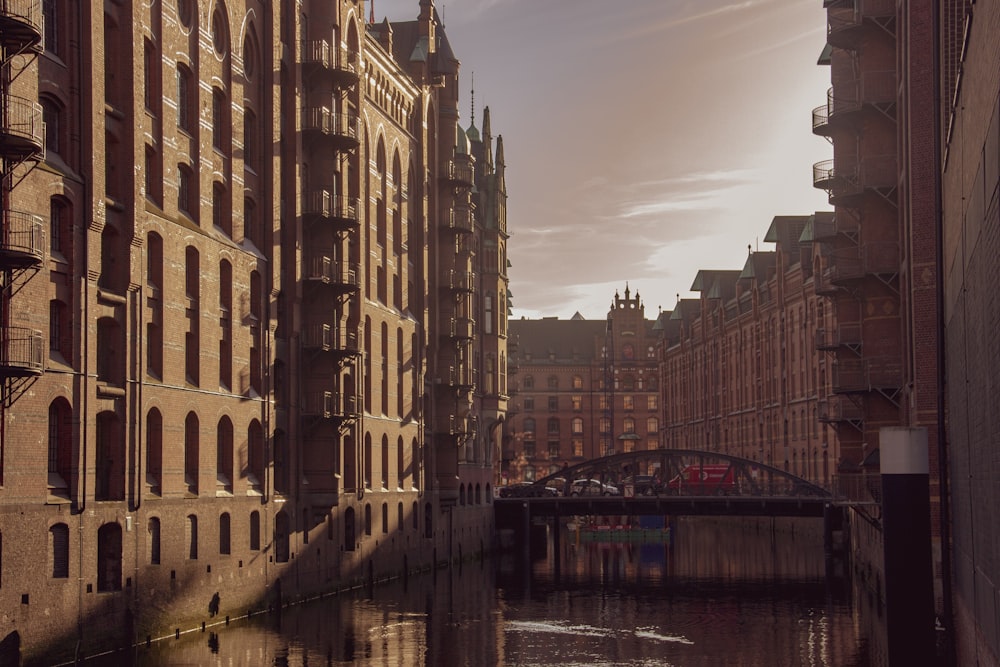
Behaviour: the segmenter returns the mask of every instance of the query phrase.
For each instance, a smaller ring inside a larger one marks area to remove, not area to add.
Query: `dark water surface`
[[[234,666],[379,665],[450,666],[607,665],[699,667],[730,665],[744,667],[804,666],[875,667],[886,664],[880,649],[882,631],[864,596],[852,595],[847,581],[828,575],[818,524],[807,521],[751,524],[693,518],[675,524],[670,544],[590,542],[587,534],[566,528],[561,535],[557,569],[553,541],[535,551],[526,572],[527,557],[515,555],[462,565],[285,609],[280,615],[262,616],[140,648],[134,654],[135,665],[219,665]],[[93,661],[87,664],[122,664],[122,655],[111,662]]]

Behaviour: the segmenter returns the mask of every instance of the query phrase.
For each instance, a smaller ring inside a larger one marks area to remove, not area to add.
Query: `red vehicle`
[[[727,463],[719,464],[705,464],[685,466],[678,475],[672,478],[667,484],[670,493],[682,495],[688,494],[695,495],[728,495],[737,493],[735,474],[735,469]]]

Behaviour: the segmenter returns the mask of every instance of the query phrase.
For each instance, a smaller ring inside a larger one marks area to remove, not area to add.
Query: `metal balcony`
[[[334,48],[325,40],[300,41],[299,48],[299,60],[305,76],[324,76],[329,77],[331,82],[338,87],[349,87],[355,85],[359,79],[359,61],[357,55],[343,50]]]
[[[895,122],[896,84],[896,75],[894,71],[864,71],[858,80],[829,88],[827,92],[827,104],[813,109],[813,133],[822,136],[830,136],[835,127],[852,123],[860,126],[867,112],[875,111]]]
[[[301,334],[302,346],[307,350],[338,353],[345,356],[354,356],[360,354],[360,350],[358,342],[358,335],[356,331],[335,327],[329,324],[315,324],[304,327]]]
[[[902,367],[900,359],[893,357],[878,357],[857,359],[838,360],[833,363],[831,369],[831,386],[835,394],[846,394],[899,389],[902,385]]]
[[[17,377],[40,376],[43,371],[43,341],[41,331],[20,327],[9,326],[0,328],[0,377]]]
[[[319,140],[330,143],[333,148],[343,150],[352,150],[358,147],[362,135],[361,120],[355,112],[336,112],[327,107],[312,107],[304,110],[302,128],[307,140]]]
[[[303,416],[318,419],[355,419],[360,416],[359,397],[336,391],[314,391],[305,393],[301,412]]]
[[[0,268],[19,268],[36,267],[41,264],[44,252],[44,246],[43,221],[41,217],[30,213],[10,210],[3,210],[2,214],[2,229],[0,229]]]
[[[864,156],[860,161],[847,159],[827,160],[815,164],[813,168],[813,186],[827,191],[830,203],[837,206],[859,207],[867,195],[877,195],[895,207],[898,179],[896,157],[892,155],[880,155],[876,156]]]
[[[828,256],[828,262],[823,271],[823,278],[835,284],[842,285],[869,277],[875,277],[885,282],[890,281],[898,275],[900,265],[899,248],[898,244],[889,242],[881,243],[865,243],[858,246],[834,249]]]
[[[832,212],[818,212],[813,216],[812,225],[812,240],[816,241],[833,239],[839,236],[844,236],[851,239],[856,239],[859,232],[859,219],[846,210],[836,214]]]
[[[448,374],[445,379],[449,387],[470,389],[476,386],[477,372],[473,369],[461,365],[457,366],[450,366],[448,369]]]
[[[866,34],[870,31],[878,31],[891,36],[895,35],[896,0],[854,0],[845,5],[828,8],[828,20],[827,41],[831,46],[844,49],[854,50],[859,48]]]
[[[474,167],[466,157],[465,159],[453,160],[444,163],[441,168],[441,179],[447,183],[455,187],[473,187],[475,182]]]
[[[854,323],[842,323],[831,329],[817,329],[815,333],[816,339],[816,349],[831,351],[843,347],[856,350],[861,348],[861,323]]]
[[[308,282],[315,284],[326,285],[346,291],[355,291],[360,289],[360,273],[358,264],[338,261],[327,255],[319,254],[311,258],[307,263],[307,269],[304,279]]]
[[[328,190],[315,190],[308,193],[304,199],[302,215],[307,224],[320,223],[328,225],[339,231],[355,230],[359,228],[361,205],[359,198],[335,195]]]
[[[475,275],[473,272],[453,270],[449,272],[448,289],[453,292],[460,293],[470,293],[474,292],[475,286]]]
[[[459,317],[450,319],[449,337],[454,340],[470,340],[474,338],[474,328],[475,322],[472,318]]]
[[[44,156],[44,125],[41,105],[35,101],[15,96],[8,95],[2,98],[2,106],[0,110],[0,156],[14,162],[21,162],[27,160],[41,160]]]
[[[861,406],[847,395],[834,395],[819,401],[817,405],[817,417],[820,422],[827,423],[848,422],[854,424],[858,424],[864,420],[864,412]]]
[[[13,55],[29,50],[36,52],[41,51],[41,45],[43,33],[43,14],[41,6],[41,0],[0,0],[0,42],[7,60]]]
[[[467,206],[459,206],[449,211],[447,222],[447,229],[453,232],[470,234],[474,232],[474,222],[471,209]]]

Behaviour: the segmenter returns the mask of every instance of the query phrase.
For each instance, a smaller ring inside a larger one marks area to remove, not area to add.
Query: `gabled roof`
[[[734,297],[736,292],[736,284],[740,274],[740,270],[699,270],[691,287],[690,291],[701,292],[704,298],[728,300]]]

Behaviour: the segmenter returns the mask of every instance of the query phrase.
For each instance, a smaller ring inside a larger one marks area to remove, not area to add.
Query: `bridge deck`
[[[537,517],[607,515],[653,516],[680,515],[780,517],[824,517],[827,506],[831,504],[831,498],[796,497],[690,496],[646,497],[597,496],[591,497],[498,498],[493,500],[496,528],[518,528],[524,520],[524,511],[528,512],[529,519]]]

